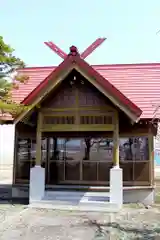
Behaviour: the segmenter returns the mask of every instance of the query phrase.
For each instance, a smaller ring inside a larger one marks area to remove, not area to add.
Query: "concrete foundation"
[[[126,203],[142,203],[148,205],[152,205],[155,201],[155,189],[151,188],[152,189],[136,189],[124,190],[123,193],[123,202]]]
[[[123,189],[123,203],[142,203],[147,205],[151,205],[154,203],[155,199],[155,190],[154,188],[138,189],[132,188],[134,189]],[[29,187],[24,185],[25,186],[16,186],[15,184],[12,188],[12,197],[15,198],[26,199],[24,198],[29,199]]]
[[[110,169],[110,203],[115,204],[117,204],[118,207],[121,208],[123,203],[123,172],[121,168],[118,167],[120,166],[116,166]]]
[[[35,167],[31,168],[30,173],[30,178],[29,195],[29,202],[31,203],[36,200],[37,202],[37,200],[41,200],[44,196],[45,190],[45,168],[43,168],[40,166],[36,165]]]
[[[12,188],[12,198],[21,199],[29,199],[29,187],[27,186],[18,186],[14,185]]]

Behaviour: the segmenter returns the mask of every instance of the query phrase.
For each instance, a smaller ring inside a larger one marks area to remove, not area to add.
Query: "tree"
[[[98,144],[102,142],[105,142],[107,147],[108,146],[109,146],[110,141],[108,139],[100,138],[102,139],[97,139],[97,140],[90,137],[86,137],[85,139],[84,137],[85,147],[85,155],[83,159],[84,160],[90,160],[90,153],[91,149],[94,144]]]
[[[21,59],[14,56],[14,49],[9,46],[11,45],[6,44],[4,41],[2,36],[0,36],[0,108],[1,114],[8,113],[12,114],[12,115],[22,111],[23,110],[25,106],[23,106],[20,104],[15,103],[12,98],[12,91],[13,89],[17,89],[19,85],[19,83],[25,83],[28,79],[28,77],[24,76],[20,76],[16,73],[17,68],[24,68],[25,66],[24,62]]]

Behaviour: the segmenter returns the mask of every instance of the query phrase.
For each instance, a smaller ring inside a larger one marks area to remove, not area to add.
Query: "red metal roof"
[[[141,118],[153,118],[155,108],[160,102],[160,63],[153,64],[131,64],[97,65],[91,66],[101,75],[113,85],[123,94],[129,99],[143,111]],[[45,78],[54,71],[56,67],[50,66],[52,67],[36,67],[26,68],[18,71],[29,76],[29,80],[27,84],[21,84],[18,90],[14,90],[13,95],[13,99],[18,102],[22,102]],[[160,117],[160,114],[157,113],[157,117]]]
[[[50,82],[54,82],[61,73],[62,72],[67,71],[68,67],[72,67],[76,64],[79,68],[91,77],[94,77],[95,81],[99,83],[99,85],[103,87],[110,94],[118,99],[118,101],[124,105],[129,107],[130,111],[134,114],[139,118],[142,113],[142,110],[138,107],[114,86],[91,66],[81,58],[77,51],[77,47],[72,46],[70,49],[70,53],[60,65],[56,68],[32,91],[32,92],[21,102],[26,105],[32,104],[37,94],[41,93],[48,84]]]

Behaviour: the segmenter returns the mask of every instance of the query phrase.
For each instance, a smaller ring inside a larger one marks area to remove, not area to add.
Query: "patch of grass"
[[[156,178],[155,181],[156,188],[155,191],[155,204],[160,204],[160,178]]]
[[[3,203],[4,202],[0,203],[0,209],[9,209],[7,208],[14,209],[12,208],[17,209],[23,209],[27,207],[26,205],[18,204],[13,204],[9,202],[5,202]]]
[[[160,204],[160,192],[156,194],[155,198],[155,202],[156,204]]]
[[[123,204],[123,207],[126,208],[134,208],[135,209],[144,208],[143,204],[135,203],[129,203],[127,204]]]

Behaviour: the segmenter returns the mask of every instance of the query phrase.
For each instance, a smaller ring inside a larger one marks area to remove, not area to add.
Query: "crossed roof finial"
[[[91,44],[87,49],[80,54],[80,57],[84,59],[88,56],[98,47],[107,39],[105,38],[99,38]],[[52,42],[43,42],[51,49],[62,58],[65,59],[68,55],[55,44]],[[74,55],[74,56],[78,54],[79,55],[77,48],[75,46],[71,46],[70,49],[70,53],[68,54]]]

